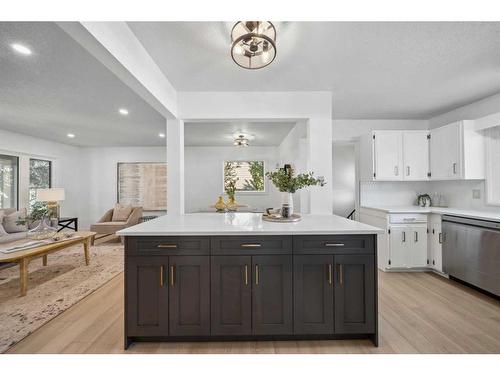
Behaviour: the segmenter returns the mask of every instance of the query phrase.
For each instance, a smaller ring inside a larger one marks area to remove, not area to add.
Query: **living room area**
[[[154,105],[128,86],[119,74],[104,64],[64,30],[69,24],[16,22],[0,23],[1,51],[6,63],[0,72],[2,112],[0,127],[0,320],[0,353],[8,351],[25,338],[99,289],[121,290],[124,248],[117,231],[167,214],[167,119]],[[184,123],[185,186],[184,197],[185,213],[207,213],[219,211],[263,212],[280,201],[280,192],[265,176],[266,172],[290,162],[305,170],[307,131],[305,120],[257,118],[259,119],[235,120],[226,118],[215,120],[191,120]],[[307,191],[294,196],[295,210],[307,210]],[[40,350],[44,352],[60,351],[57,341],[45,343]]]
[[[114,232],[166,213],[166,183],[165,118],[126,85],[112,72],[55,23],[0,23],[2,65],[0,93],[2,116],[0,124],[0,321],[0,354],[41,326],[123,272],[123,245]]]

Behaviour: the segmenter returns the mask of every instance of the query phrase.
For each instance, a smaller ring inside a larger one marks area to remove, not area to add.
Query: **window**
[[[0,209],[13,208],[17,208],[18,202],[18,167],[19,161],[18,157],[6,155],[0,155]]]
[[[30,168],[29,175],[30,173],[29,194],[29,203],[30,209],[36,201],[36,193],[37,189],[42,188],[51,188],[51,161],[36,159],[30,159]]]
[[[229,183],[235,183],[236,191],[239,192],[265,192],[264,175],[264,161],[226,161],[224,164],[224,191]]]

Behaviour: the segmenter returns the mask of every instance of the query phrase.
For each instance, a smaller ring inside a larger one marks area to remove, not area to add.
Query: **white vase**
[[[282,192],[282,215],[284,212],[283,213],[284,210],[283,209],[285,205],[288,207],[288,217],[292,216],[294,212],[293,199],[293,194],[288,192]]]

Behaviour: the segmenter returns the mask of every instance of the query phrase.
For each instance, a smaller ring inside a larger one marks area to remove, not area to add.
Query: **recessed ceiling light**
[[[75,134],[71,133],[68,133],[67,136],[69,138],[75,138]]]
[[[128,110],[124,108],[120,108],[119,111],[120,114],[125,116],[129,114],[129,111]]]
[[[11,44],[11,46],[15,51],[24,55],[31,55],[32,53],[31,49],[21,44],[15,43]]]
[[[160,133],[157,135],[161,138],[165,138],[165,133]]]

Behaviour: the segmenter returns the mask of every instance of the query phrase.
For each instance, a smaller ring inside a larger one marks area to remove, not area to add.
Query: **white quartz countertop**
[[[361,208],[376,210],[388,213],[417,213],[428,214],[432,213],[446,215],[457,216],[490,221],[500,222],[500,207],[498,211],[484,211],[464,209],[448,207],[430,207],[408,206],[364,206]]]
[[[116,233],[123,236],[150,236],[173,235],[306,235],[314,234],[318,235],[337,234],[374,234],[383,233],[381,229],[335,215],[303,215],[302,220],[298,222],[288,223],[278,223],[263,221],[261,213],[198,213],[176,216],[166,215],[122,230]]]

